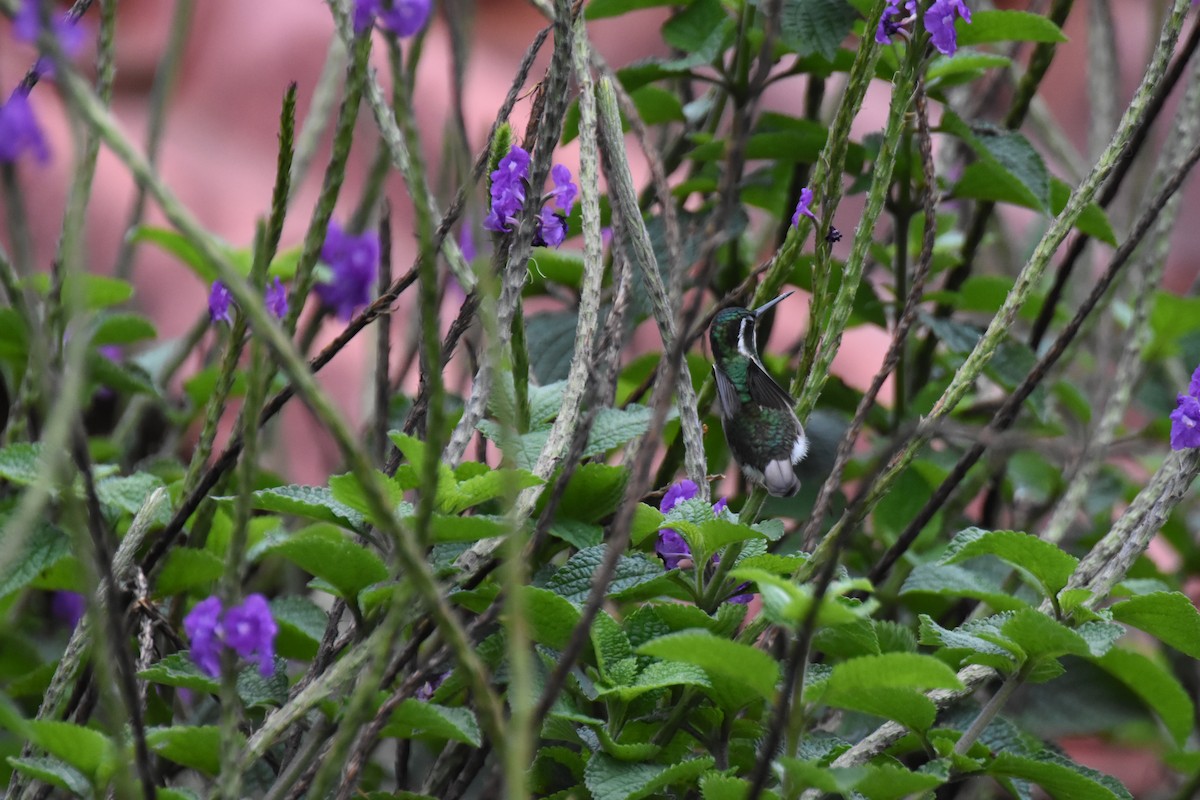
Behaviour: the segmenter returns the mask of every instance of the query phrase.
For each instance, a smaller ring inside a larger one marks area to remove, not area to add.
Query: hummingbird
[[[732,454],[746,476],[764,486],[770,495],[787,497],[794,495],[801,485],[792,468],[808,454],[808,440],[794,410],[795,401],[767,372],[758,355],[755,334],[757,321],[762,314],[792,294],[788,292],[752,311],[741,307],[727,307],[717,314],[710,328],[710,337],[718,397],[724,432]]]

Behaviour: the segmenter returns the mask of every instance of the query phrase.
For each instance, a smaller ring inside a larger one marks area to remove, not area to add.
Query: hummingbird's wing
[[[765,407],[791,410],[794,406],[795,402],[788,392],[778,385],[760,364],[751,362],[748,371],[748,385],[750,396],[754,402]]]
[[[718,399],[720,404],[722,416],[727,419],[732,417],[741,409],[741,402],[736,389],[731,381],[720,368],[714,367]]]

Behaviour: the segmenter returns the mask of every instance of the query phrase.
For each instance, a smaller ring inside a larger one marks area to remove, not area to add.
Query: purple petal
[[[698,493],[698,486],[690,480],[685,479],[669,487],[660,504],[660,511],[664,514],[668,512],[681,502],[696,497]]]

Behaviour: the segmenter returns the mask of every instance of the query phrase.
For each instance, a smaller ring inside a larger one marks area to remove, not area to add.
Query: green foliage
[[[1163,104],[1164,72],[1191,4],[1176,2],[1132,99],[1104,81],[1143,72],[1121,52],[1113,70],[1078,63],[1081,3],[1044,13],[976,8],[956,25],[956,52],[930,39],[927,1],[891,16],[886,45],[875,43],[880,0],[592,0],[537,3],[549,17],[566,5],[582,15],[549,23],[527,79],[507,96],[516,116],[430,142],[422,62],[452,41],[455,99],[476,97],[475,38],[496,34],[452,13],[435,23],[452,33],[398,42],[386,18],[334,49],[319,85],[287,92],[278,138],[278,182],[254,237],[233,245],[182,206],[163,171],[111,122],[110,103],[69,64],[32,91],[59,94],[73,124],[144,188],[164,222],[83,235],[89,191],[70,191],[69,215],[47,227],[41,184],[65,173],[7,170],[5,200],[31,194],[35,216],[13,209],[0,258],[0,776],[10,796],[138,797],[153,780],[157,797],[352,796],[747,799],[824,796],[884,800],[958,793],[981,797],[1131,798],[1122,785],[1064,755],[1058,737],[1095,735],[1167,766],[1194,785],[1200,614],[1194,603],[1197,456],[1170,416],[1200,356],[1200,312],[1158,195],[1194,141],[1200,91]],[[751,307],[798,289],[738,339],[792,395],[809,439],[796,496],[768,500],[731,454],[773,444],[769,424],[729,442],[714,401],[712,319],[726,306]],[[1101,153],[1088,152],[1046,112],[1067,108],[1044,77],[1051,62],[1057,77],[1090,74],[1091,92],[1128,100]],[[313,283],[351,288],[329,238],[332,225],[357,238],[387,227],[390,293],[369,285],[349,321]],[[101,243],[120,239],[183,270],[171,309],[200,309],[195,322],[168,318],[128,280],[133,248],[115,266]],[[606,63],[594,35],[658,32],[660,46]],[[563,197],[559,163],[579,186],[561,247],[544,241]],[[210,324],[202,296],[218,279],[234,294],[235,324]],[[500,232],[480,227],[504,182],[525,204]],[[530,175],[491,176],[515,144],[532,155]],[[276,277],[285,282],[292,314],[278,320],[261,300]],[[68,166],[77,190],[101,176],[87,147]],[[346,354],[359,349],[374,379],[350,383]],[[106,35],[96,39],[99,89],[116,51]],[[329,31],[351,31],[348,3],[331,3]],[[400,184],[410,200],[385,214],[379,197]],[[814,216],[790,220],[805,189]],[[81,24],[109,25],[100,3]],[[370,171],[348,181],[348,158]],[[308,115],[297,137],[297,92]]]

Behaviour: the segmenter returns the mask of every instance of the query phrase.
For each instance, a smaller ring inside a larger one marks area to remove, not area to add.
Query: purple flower
[[[398,36],[402,38],[414,35],[424,27],[429,18],[432,4],[430,0],[393,0],[391,9],[381,9],[379,14],[385,26]]]
[[[358,236],[347,234],[331,220],[320,257],[333,271],[333,282],[316,284],[316,291],[324,304],[334,309],[342,320],[349,320],[357,307],[368,304],[372,299],[378,269],[379,251],[379,240],[374,234],[368,233]]]
[[[691,558],[690,547],[680,534],[672,529],[666,528],[659,531],[655,549],[658,556],[663,560],[665,569],[669,570],[676,569],[682,560]]]
[[[491,206],[483,225],[486,229],[496,232],[508,232],[516,221],[516,215],[524,205],[526,194],[525,184],[527,180],[530,161],[530,154],[518,145],[512,145],[509,152],[500,161],[496,170],[490,174],[491,182],[490,188]]]
[[[1170,415],[1171,424],[1170,443],[1173,450],[1181,450],[1200,447],[1200,399],[1191,394],[1179,394],[1177,407]]]
[[[798,226],[800,216],[805,216],[815,221],[817,218],[810,208],[814,198],[813,193],[809,188],[806,187],[801,190],[798,202],[791,220],[792,226]]]
[[[20,41],[35,44],[43,27],[41,15],[40,0],[23,0],[14,19],[14,35]],[[65,55],[69,57],[78,53],[83,44],[85,33],[75,22],[64,16],[52,14],[49,20],[49,26],[53,36],[57,38],[60,47]],[[39,76],[53,76],[53,65],[49,58],[40,58],[34,67]]]
[[[44,137],[38,125],[28,98],[27,90],[18,88],[12,94],[7,102],[0,106],[0,162],[13,163],[27,151],[32,152],[36,160],[41,164],[46,164],[51,156]]]
[[[214,595],[197,604],[184,620],[184,628],[191,642],[190,656],[200,669],[211,677],[220,675],[220,649],[225,645],[244,658],[254,658],[258,661],[260,674],[267,678],[274,673],[274,642],[278,629],[265,598],[259,594],[250,594],[241,605],[224,610],[220,599]]]
[[[380,0],[354,0],[352,12],[352,22],[355,35],[361,35],[371,29],[375,17],[379,10]]]
[[[273,283],[267,285],[265,293],[265,302],[268,312],[277,319],[282,320],[288,313],[288,303],[287,292],[279,277],[275,276]]]
[[[278,627],[272,616],[266,600],[260,593],[247,596],[241,605],[231,608],[226,614],[222,624],[226,644],[244,658],[257,657],[260,675],[267,677],[274,673],[274,641],[278,631]]]
[[[696,497],[699,491],[698,487],[692,480],[684,479],[678,483],[674,484],[668,488],[660,504],[660,512],[667,513],[680,503],[686,500]]]
[[[211,677],[217,677],[220,673],[220,619],[223,608],[220,599],[214,595],[197,604],[184,619],[184,628],[191,643],[190,656],[200,669]]]
[[[1192,376],[1189,385],[1188,393],[1195,397],[1200,398],[1200,367],[1197,367]],[[1193,0],[1196,2],[1200,2],[1200,0]]]
[[[555,185],[549,194],[553,199],[554,205],[567,216],[571,213],[578,191],[577,186],[573,183],[570,171],[564,165],[558,164],[551,169],[551,177]]]
[[[418,700],[427,702],[431,700],[435,692],[445,681],[451,673],[449,670],[431,680],[424,683],[417,689],[414,696]]]
[[[567,231],[566,216],[555,212],[553,208],[547,207],[540,212],[532,243],[534,246],[558,248],[565,239]]]
[[[887,44],[891,42],[891,37],[904,31],[903,26],[911,20],[916,10],[915,0],[907,0],[904,5],[907,15],[897,21],[891,18],[901,14],[900,0],[888,0],[888,4],[885,8],[876,31],[875,41],[879,44]]]
[[[963,0],[935,0],[926,13],[924,19],[925,28],[930,34],[932,43],[937,50],[945,55],[953,55],[957,48],[957,43],[955,25],[956,18],[961,17],[967,23],[971,22],[970,12]]]
[[[232,324],[232,318],[230,310],[232,296],[225,284],[219,280],[213,282],[208,299],[210,319],[213,323],[222,322]]]
[[[76,626],[85,613],[86,607],[85,599],[81,594],[71,591],[55,591],[51,598],[50,610],[53,616],[73,628]]]

